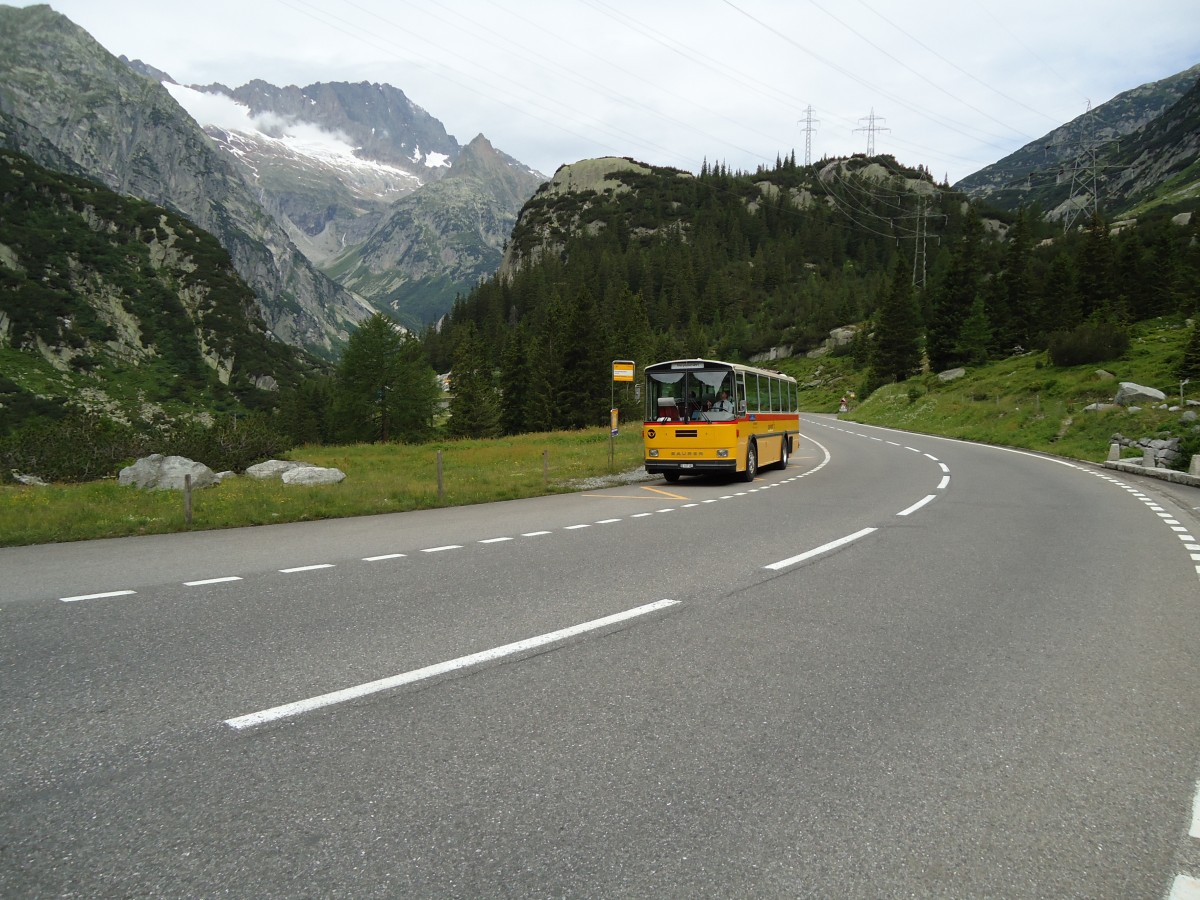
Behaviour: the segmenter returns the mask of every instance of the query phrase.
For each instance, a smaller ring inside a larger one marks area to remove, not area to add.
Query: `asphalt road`
[[[805,416],[804,440],[787,471],[764,471],[756,482],[652,481],[569,496],[332,522],[0,550],[0,895],[7,897],[843,897],[1166,898],[1200,897],[1200,824],[1192,823],[1200,766],[1199,490],[1122,476],[1085,464]]]

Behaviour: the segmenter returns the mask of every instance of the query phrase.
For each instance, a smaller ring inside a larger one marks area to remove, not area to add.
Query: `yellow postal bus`
[[[643,430],[645,466],[648,473],[661,474],[670,482],[678,481],[681,475],[738,474],[746,482],[752,481],[761,466],[777,464],[785,469],[799,433],[798,393],[796,379],[779,372],[732,363],[701,359],[685,359],[656,363],[645,368],[646,409]]]

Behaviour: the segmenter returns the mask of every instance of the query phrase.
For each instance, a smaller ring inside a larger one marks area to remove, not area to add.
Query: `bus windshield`
[[[668,368],[646,370],[648,387],[646,421],[672,421],[727,422],[736,419],[737,402],[733,372],[727,368],[703,367],[695,364],[686,363]]]

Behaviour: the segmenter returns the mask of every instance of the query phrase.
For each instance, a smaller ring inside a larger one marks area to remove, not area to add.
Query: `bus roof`
[[[795,382],[793,377],[780,371],[754,367],[738,363],[700,358],[690,358],[664,361],[645,366],[645,371],[658,370],[682,370],[712,368],[723,368],[735,371],[758,374]]]

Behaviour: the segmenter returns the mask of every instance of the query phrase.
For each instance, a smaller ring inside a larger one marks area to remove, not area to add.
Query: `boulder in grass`
[[[119,484],[150,490],[185,490],[185,476],[191,475],[191,488],[208,487],[219,483],[217,476],[208,466],[181,456],[164,456],[160,454],[151,454],[122,469],[118,479]]]
[[[1121,382],[1113,402],[1121,406],[1129,407],[1144,403],[1163,402],[1166,398],[1165,394],[1160,390],[1130,382]]]
[[[287,472],[297,468],[312,468],[312,463],[273,459],[247,467],[245,474],[250,477],[262,480],[280,477]]]
[[[290,485],[318,485],[339,483],[345,479],[345,475],[340,469],[311,466],[303,466],[288,470],[281,475],[282,483]]]

